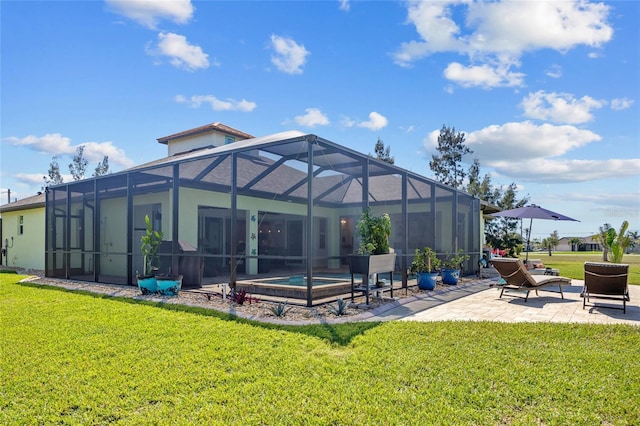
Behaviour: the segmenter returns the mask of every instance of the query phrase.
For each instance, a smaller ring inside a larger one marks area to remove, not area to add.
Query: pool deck
[[[640,286],[634,285],[629,286],[631,302],[627,302],[626,313],[619,309],[612,309],[607,307],[622,308],[622,302],[594,299],[583,309],[583,300],[580,295],[584,282],[579,280],[572,280],[572,286],[563,286],[564,300],[559,293],[546,291],[532,292],[526,302],[523,298],[507,296],[507,292],[500,299],[500,287],[495,287],[496,279],[484,279],[462,286],[457,286],[441,292],[433,292],[428,295],[406,299],[399,303],[388,304],[361,316],[368,316],[362,319],[378,321],[391,321],[395,320],[428,322],[433,321],[475,321],[520,322],[582,323],[605,324],[627,324],[640,326]]]

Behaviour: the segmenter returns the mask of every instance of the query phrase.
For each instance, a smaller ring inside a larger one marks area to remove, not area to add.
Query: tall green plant
[[[631,245],[632,241],[631,236],[626,233],[629,225],[628,221],[623,221],[623,222],[618,232],[616,232],[614,228],[609,228],[607,231],[606,238],[607,246],[610,248],[609,259],[612,263],[621,263],[625,250]]]
[[[425,247],[422,249],[416,248],[414,256],[411,266],[411,271],[415,273],[425,273],[423,272],[431,273],[436,271],[440,269],[441,264],[441,260],[437,257],[435,252],[429,247]]]
[[[391,234],[391,218],[386,212],[379,216],[372,216],[367,208],[363,213],[361,218],[356,225],[357,232],[361,239],[358,254],[370,255],[383,254],[389,253],[389,238]]]
[[[141,250],[144,260],[144,268],[143,273],[146,277],[151,274],[154,268],[154,263],[158,258],[158,253],[161,242],[163,238],[163,233],[160,231],[154,230],[150,219],[148,215],[145,215],[146,232],[141,238]]]

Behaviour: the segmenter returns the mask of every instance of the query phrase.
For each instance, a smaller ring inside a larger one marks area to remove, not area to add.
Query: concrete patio
[[[475,285],[453,290],[445,295],[436,295],[414,300],[375,315],[375,320],[436,321],[486,321],[509,322],[552,322],[563,323],[628,324],[640,326],[640,286],[629,285],[631,302],[627,302],[626,314],[621,310],[608,308],[604,306],[622,308],[622,302],[597,299],[591,299],[591,305],[594,301],[597,306],[586,306],[583,310],[583,301],[580,295],[584,281],[573,280],[571,286],[563,286],[564,299],[557,293],[547,291],[531,292],[528,301],[513,293],[499,297],[501,288],[489,286],[496,281],[484,280]]]

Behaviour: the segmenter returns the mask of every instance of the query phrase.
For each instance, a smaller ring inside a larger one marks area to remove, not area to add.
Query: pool
[[[291,276],[293,277],[286,278],[282,277],[257,280],[252,281],[257,284],[264,284],[287,285],[302,286],[306,287],[307,283],[307,278],[302,276]],[[347,278],[342,279],[338,278],[313,277],[312,282],[312,286],[321,286],[326,285],[343,283],[350,280]]]
[[[258,294],[268,296],[297,299],[303,300],[307,298],[307,284],[306,277],[302,276],[293,276],[289,277],[280,277],[237,281],[236,288],[245,290],[251,294]],[[341,278],[313,277],[312,289],[312,299],[317,300],[350,293],[351,289],[351,285],[350,278]]]

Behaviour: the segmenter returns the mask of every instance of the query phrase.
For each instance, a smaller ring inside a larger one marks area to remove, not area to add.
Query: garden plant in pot
[[[411,266],[411,271],[417,274],[417,283],[419,288],[425,290],[434,290],[436,285],[438,275],[441,262],[434,251],[429,247],[425,247],[422,249],[416,249],[414,257]]]
[[[469,259],[469,256],[464,254],[464,250],[460,249],[456,254],[448,256],[443,263],[443,267],[441,271],[442,277],[442,283],[449,285],[457,285],[460,275],[461,267],[462,263]]]
[[[141,237],[141,250],[143,257],[143,275],[137,274],[137,282],[142,294],[154,294],[157,290],[157,283],[155,273],[158,268],[157,263],[159,258],[158,255],[159,248],[163,237],[163,233],[153,229],[150,218],[147,214],[145,217],[146,230],[145,234]]]
[[[183,275],[168,273],[170,274],[159,274],[156,276],[157,284],[157,290],[159,294],[166,296],[177,296],[182,287]]]
[[[358,251],[355,255],[350,256],[350,272],[353,274],[360,274],[367,276],[383,272],[390,272],[394,270],[395,262],[395,253],[390,253],[389,238],[391,234],[391,221],[390,216],[386,213],[376,216],[371,215],[368,209],[363,212],[361,219],[356,223],[356,233],[360,238],[360,243]]]

